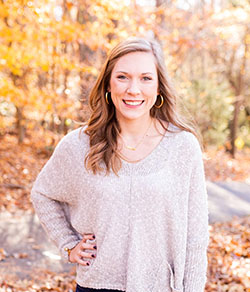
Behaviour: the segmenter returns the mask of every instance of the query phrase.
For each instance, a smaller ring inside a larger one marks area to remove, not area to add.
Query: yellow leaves
[[[177,39],[179,38],[179,30],[178,29],[174,29],[172,33],[173,37]]]
[[[5,97],[6,99],[12,102],[15,98],[15,97],[20,95],[21,94],[21,90],[17,88],[9,78],[1,77],[0,80],[0,88],[1,96]]]
[[[201,92],[200,92],[199,96],[200,98],[204,98],[207,94],[207,92],[205,91]]]
[[[241,148],[242,150],[245,144],[244,141],[241,137],[237,137],[237,138],[234,143],[237,148],[241,150]]]
[[[56,32],[60,40],[63,41],[71,42],[77,39],[78,34],[77,32],[77,28],[74,24],[67,21],[64,21],[62,25],[62,23],[58,23],[54,28],[56,28]]]
[[[5,26],[4,28],[0,30],[0,38],[2,39],[2,43],[8,44],[9,43],[14,41],[17,42],[21,42],[25,40],[26,38],[25,32],[22,31],[20,27],[21,26],[16,25],[15,27],[9,27]]]
[[[220,39],[224,40],[228,39],[228,34],[221,32],[219,35]]]
[[[52,107],[53,108],[51,103],[50,102],[47,106],[47,110],[50,111],[52,111]]]
[[[3,18],[8,17],[9,13],[9,11],[7,10],[5,5],[1,3],[0,4],[0,19],[5,19]]]
[[[192,97],[192,98],[189,99],[189,102],[193,104],[197,103],[196,102],[196,99]]]
[[[46,62],[43,63],[40,65],[42,70],[46,72],[48,72],[50,67],[50,66],[48,62],[44,63]]]
[[[70,119],[66,119],[65,121],[65,125],[68,126],[70,126],[72,124],[72,120]]]
[[[14,44],[10,47],[2,46],[0,44],[0,54],[2,58],[0,62],[0,67],[2,67],[2,70],[10,71],[13,74],[17,76],[22,76],[22,75],[24,71],[27,66],[30,66],[31,58],[32,60],[33,56],[30,52],[26,51],[24,48],[20,48],[16,45],[18,44]]]
[[[245,39],[245,43],[248,44],[250,44],[250,34],[247,34]]]
[[[82,67],[81,70],[83,72],[87,72],[93,74],[95,76],[99,75],[98,74],[98,71],[95,67],[89,66],[90,67],[86,66],[84,67]]]
[[[235,97],[233,96],[229,96],[225,98],[225,102],[229,104],[232,104],[230,103],[234,102]]]
[[[13,74],[17,76],[21,76],[23,72],[20,66],[16,65],[18,66],[12,68],[11,70]]]
[[[62,69],[66,70],[70,70],[70,71],[75,69],[75,64],[69,60],[69,58],[65,56],[66,57],[63,57],[59,59],[58,59]]]

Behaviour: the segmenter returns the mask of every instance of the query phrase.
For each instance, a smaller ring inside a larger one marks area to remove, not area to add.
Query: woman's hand
[[[85,266],[89,266],[90,264],[90,262],[83,259],[88,259],[88,258],[92,259],[96,257],[96,253],[95,252],[89,253],[90,252],[85,252],[85,249],[90,249],[94,251],[96,251],[96,247],[97,248],[95,243],[86,243],[87,240],[91,240],[95,239],[95,236],[92,234],[85,234],[84,233],[83,238],[71,251],[69,257],[69,261],[73,263],[78,263],[81,265]]]

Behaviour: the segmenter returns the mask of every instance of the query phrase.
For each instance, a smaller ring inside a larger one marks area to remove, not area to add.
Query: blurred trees
[[[250,54],[250,22],[250,2],[245,0],[221,1],[220,5],[214,1],[198,1],[192,5],[185,1],[118,1],[96,0],[98,1],[56,0],[52,1],[46,0],[37,1],[19,0],[0,0],[0,132],[13,131],[18,134],[21,143],[27,130],[42,129],[56,130],[66,133],[69,127],[73,127],[73,120],[81,121],[86,120],[88,115],[87,102],[89,92],[107,53],[117,42],[131,35],[137,35],[157,38],[163,46],[170,75],[175,82],[184,103],[195,118],[205,139],[206,144],[224,145],[234,155],[235,147],[242,148],[245,144],[250,145],[249,123],[250,105],[249,90],[250,68],[249,64]]]

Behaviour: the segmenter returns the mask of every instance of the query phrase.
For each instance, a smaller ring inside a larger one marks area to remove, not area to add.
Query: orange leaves
[[[5,259],[8,255],[6,251],[2,248],[0,248],[0,262]]]
[[[208,279],[206,287],[206,292],[228,291],[243,292],[247,291],[247,287],[250,287],[250,239],[250,216],[243,218],[235,218],[232,221],[224,223],[215,223],[210,226],[210,242],[208,250]]]
[[[56,273],[49,270],[34,269],[30,275],[29,279],[20,279],[20,277],[10,276],[12,275],[7,275],[4,279],[0,280],[0,291],[17,292],[41,292],[39,291],[47,292],[51,291],[56,292],[75,291],[76,284],[74,278],[75,280],[75,268],[72,268],[70,273]]]
[[[209,147],[206,152],[206,156],[210,158],[204,161],[205,166],[206,178],[212,181],[235,180],[250,182],[250,153],[249,149],[239,150],[236,156],[236,159],[232,159],[230,155],[226,153],[224,147],[220,147],[222,148],[218,150]]]
[[[29,201],[29,195],[31,184],[41,167],[42,163],[44,163],[44,160],[40,158],[38,162],[34,156],[34,150],[26,145],[17,145],[17,141],[15,137],[9,135],[5,135],[4,139],[0,142],[0,163],[1,161],[0,177],[3,179],[0,182],[0,190],[1,202],[0,209],[6,209],[10,211],[14,212],[18,209],[22,209],[26,210],[31,208],[31,204]],[[12,151],[8,151],[11,147]]]

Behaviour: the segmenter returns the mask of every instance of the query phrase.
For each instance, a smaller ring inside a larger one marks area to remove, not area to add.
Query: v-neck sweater
[[[86,170],[84,163],[84,159],[89,147],[89,136],[80,128],[74,130],[68,134],[59,142],[52,155],[39,174],[32,188],[31,197],[36,212],[42,224],[49,236],[59,248],[63,256],[67,259],[66,247],[72,248],[80,241],[84,233],[93,233],[96,237],[95,241],[97,246],[96,257],[90,260],[90,266],[77,265],[76,281],[81,287],[115,289],[128,292],[203,292],[206,281],[207,259],[207,249],[209,240],[207,195],[201,149],[196,137],[190,132],[179,130],[170,123],[169,128],[173,133],[167,131],[158,145],[147,157],[136,163],[130,163],[122,160],[122,166],[117,176],[112,171],[108,176],[104,173],[94,174]]]

